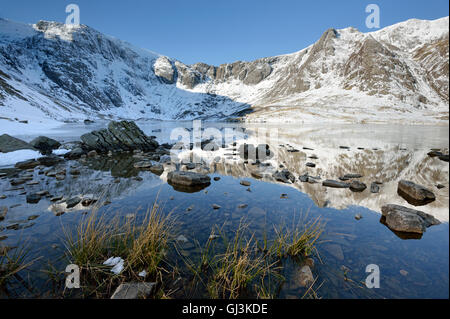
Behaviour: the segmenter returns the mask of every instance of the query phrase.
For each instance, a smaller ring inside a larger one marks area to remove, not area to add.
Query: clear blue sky
[[[103,0],[0,0],[0,17],[7,18],[19,22],[34,23],[41,19],[64,22],[66,18],[65,8],[68,3],[78,4],[81,12],[81,22],[102,32],[129,42],[133,44],[180,60],[185,63],[204,62],[215,65],[240,60],[249,61],[257,58],[295,52],[315,42],[325,30],[331,27],[340,28],[352,26],[364,32],[369,31],[365,25],[366,16],[365,7],[371,3],[379,4],[381,12],[381,28],[410,18],[435,19],[449,15],[448,0],[394,0],[380,0],[376,1],[348,0],[337,1],[313,0],[304,1],[294,0],[130,0],[123,1]]]

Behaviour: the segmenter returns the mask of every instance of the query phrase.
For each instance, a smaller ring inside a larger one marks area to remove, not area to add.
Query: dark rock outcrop
[[[125,121],[117,122],[113,121],[108,125],[108,129],[104,129],[85,134],[80,137],[83,143],[91,149],[99,152],[118,151],[132,151],[137,149],[144,151],[154,151],[159,145],[155,140],[149,137],[132,121]]]
[[[43,136],[39,136],[31,141],[29,144],[40,151],[44,154],[50,154],[54,149],[58,149],[61,145],[59,142],[53,139]]]
[[[4,134],[0,136],[0,152],[3,153],[13,152],[14,151],[26,149],[34,150],[34,148],[30,144],[25,142],[25,141],[15,138],[7,134]]]

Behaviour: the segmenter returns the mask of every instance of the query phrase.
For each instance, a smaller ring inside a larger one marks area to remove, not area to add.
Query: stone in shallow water
[[[49,167],[53,166],[64,161],[63,159],[57,156],[51,155],[49,156],[45,156],[38,159],[39,164],[44,166]]]
[[[175,190],[186,192],[192,192],[199,191],[210,185],[210,177],[206,175],[193,172],[179,171],[173,171],[168,173],[167,178],[168,183],[173,186]]]
[[[69,159],[77,159],[81,157],[81,156],[86,154],[86,151],[81,148],[82,147],[79,147],[75,148],[69,152],[65,154],[64,153],[64,158]]]
[[[120,285],[116,290],[110,299],[137,299],[150,297],[156,287],[156,283],[150,283],[125,283]]]
[[[149,170],[153,173],[159,176],[163,174],[164,170],[164,166],[160,164],[156,164],[158,165],[153,165]]]
[[[15,165],[16,168],[21,169],[29,169],[34,168],[40,165],[40,164],[37,160],[33,159],[24,161],[20,162],[17,162]]]
[[[300,269],[299,274],[298,282],[301,287],[310,287],[314,282],[314,278],[311,270],[309,266],[307,264]]]
[[[12,179],[10,182],[10,183],[12,186],[16,186],[21,185],[27,182],[29,180],[25,178],[15,178],[17,179]]]
[[[141,161],[133,164],[134,168],[139,169],[148,169],[152,167],[153,165],[151,161]]]
[[[371,185],[370,189],[371,193],[378,193],[380,189],[379,185],[375,182],[372,182]]]
[[[82,200],[80,197],[73,197],[69,199],[66,202],[67,208],[72,208],[79,204]]]
[[[326,180],[322,182],[322,185],[326,187],[339,188],[349,188],[350,186],[350,184],[349,183],[345,183],[333,180]]]
[[[362,192],[367,188],[366,184],[363,183],[358,181],[353,181],[350,185],[350,190],[354,192]]]
[[[35,193],[36,194],[30,194],[26,196],[26,199],[27,203],[33,204],[37,204],[41,199],[41,196],[40,195]]]
[[[420,185],[414,183],[410,181],[402,180],[398,182],[398,187],[397,191],[399,195],[403,198],[409,203],[416,206],[422,206],[432,202],[436,200],[434,193],[428,189]]]
[[[251,185],[251,183],[249,181],[243,180],[241,182],[240,180],[240,185],[244,186],[248,186],[247,187]]]
[[[421,234],[427,230],[425,229],[431,226],[441,224],[438,220],[432,216],[423,212],[398,205],[390,204],[383,206],[381,210],[384,221],[389,228],[399,232],[417,233]]]

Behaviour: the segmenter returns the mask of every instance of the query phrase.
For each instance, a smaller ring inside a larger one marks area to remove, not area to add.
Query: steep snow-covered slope
[[[35,119],[76,120],[87,118],[145,118],[168,119],[219,118],[242,116],[249,121],[318,121],[432,123],[448,123],[448,17],[433,21],[409,20],[378,31],[364,34],[353,28],[338,30],[330,29],[314,44],[296,53],[260,59],[252,62],[237,62],[216,67],[201,63],[191,65],[145,50],[136,48],[127,43],[100,33],[86,26],[75,27],[53,22],[41,21],[34,25],[25,25],[0,18],[0,117],[12,119],[17,118],[31,121]]]
[[[96,31],[85,26],[75,27],[53,22],[40,22],[32,26],[21,25],[5,20],[0,20],[0,51],[1,115],[6,117],[16,114],[22,107],[24,101],[44,115],[60,120],[80,119],[98,116],[136,118],[142,117],[168,119],[203,117],[226,116],[247,107],[241,103],[237,103],[226,97],[213,96],[205,93],[196,93],[181,89],[172,84],[174,76],[170,80],[165,79],[172,70],[173,61],[152,52],[136,48],[125,42],[103,35]]]

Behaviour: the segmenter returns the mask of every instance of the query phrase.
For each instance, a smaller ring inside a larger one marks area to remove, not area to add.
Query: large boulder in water
[[[389,228],[396,231],[400,232],[417,233],[421,234],[426,231],[426,228],[431,226],[441,224],[438,220],[432,216],[423,212],[398,205],[389,204],[382,207],[382,213],[384,221]]]
[[[138,149],[144,151],[154,151],[159,145],[155,140],[149,137],[132,121],[123,121],[119,122],[113,121],[108,125],[108,129],[104,129],[85,134],[81,136],[81,139],[86,146],[92,149],[100,152],[115,151],[132,151]]]
[[[0,136],[0,153],[6,153],[15,151],[20,150],[29,149],[34,150],[33,146],[26,142],[22,140],[13,137],[7,134],[4,134]]]
[[[432,202],[436,200],[434,193],[428,189],[420,185],[414,183],[410,181],[402,180],[398,182],[398,188],[397,193],[402,197],[410,204],[417,206],[422,206]]]
[[[211,182],[210,177],[206,175],[188,171],[173,171],[168,173],[167,178],[168,183],[176,190],[184,192],[194,192],[199,191],[209,186]]]
[[[39,136],[31,141],[30,144],[32,146],[40,151],[44,154],[50,154],[54,149],[58,149],[61,145],[59,142],[53,139],[43,136]]]

